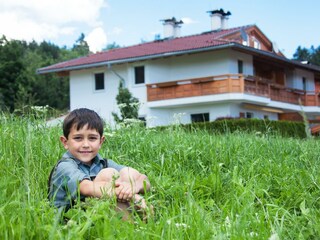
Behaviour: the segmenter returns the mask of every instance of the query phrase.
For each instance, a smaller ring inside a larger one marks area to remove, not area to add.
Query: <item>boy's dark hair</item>
[[[80,108],[74,110],[70,112],[64,120],[63,125],[63,134],[67,139],[71,129],[74,127],[78,130],[82,128],[87,124],[88,124],[88,129],[95,129],[100,134],[100,138],[103,134],[103,131],[104,123],[100,116],[94,111],[86,108]]]

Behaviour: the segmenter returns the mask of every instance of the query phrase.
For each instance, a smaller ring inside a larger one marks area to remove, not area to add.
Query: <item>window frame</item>
[[[305,91],[306,93],[307,89],[307,78],[306,77],[302,77],[302,87],[303,91]]]
[[[134,85],[142,85],[146,83],[145,78],[145,66],[143,65],[139,65],[141,66],[135,66],[134,69]],[[143,78],[143,82],[140,82],[141,79],[139,78]],[[143,72],[137,72],[142,70],[139,69],[143,69]],[[139,82],[137,81],[138,79],[139,81]]]
[[[254,113],[252,112],[246,112],[245,114],[245,118],[249,119],[253,119],[254,117]]]
[[[253,48],[261,50],[261,44],[259,40],[257,38],[253,37],[252,42],[253,40]]]
[[[209,122],[210,120],[210,113],[208,112],[205,112],[201,113],[196,113],[190,114],[190,117],[191,123],[204,122]],[[200,120],[196,120],[196,118],[200,119],[202,117],[202,120],[198,121]],[[200,116],[201,114],[202,116]]]
[[[237,60],[238,74],[243,74],[244,72],[244,64],[243,60],[239,59]]]

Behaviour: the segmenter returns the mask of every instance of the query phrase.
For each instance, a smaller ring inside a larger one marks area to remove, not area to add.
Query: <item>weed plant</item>
[[[203,130],[185,131],[177,125],[164,130],[147,129],[137,126],[128,126],[117,130],[105,129],[106,140],[101,151],[102,155],[122,164],[131,166],[148,175],[153,189],[146,196],[147,201],[155,207],[155,215],[144,222],[137,215],[133,216],[134,223],[122,221],[114,210],[114,201],[91,199],[85,203],[86,211],[77,206],[66,214],[68,221],[62,222],[56,217],[55,210],[47,202],[47,181],[50,170],[65,151],[58,140],[62,132],[61,127],[46,127],[45,121],[38,118],[16,117],[3,113],[0,117],[0,161],[2,168],[0,179],[0,239],[192,239],[318,239],[320,235],[320,212],[319,141],[315,139],[303,139],[286,138],[265,134],[247,134],[239,132],[230,134],[210,134]]]

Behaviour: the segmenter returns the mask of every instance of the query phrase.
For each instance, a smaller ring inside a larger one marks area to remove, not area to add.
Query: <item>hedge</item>
[[[303,122],[285,121],[278,121],[255,119],[224,119],[211,122],[206,122],[187,124],[181,125],[183,129],[189,130],[193,130],[200,129],[210,131],[214,133],[226,133],[243,132],[259,134],[272,134],[279,135],[284,137],[288,137],[305,138],[309,135],[308,130]],[[167,128],[165,127],[159,127],[162,128]]]

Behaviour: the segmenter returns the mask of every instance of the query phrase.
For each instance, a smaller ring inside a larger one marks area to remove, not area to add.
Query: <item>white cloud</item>
[[[56,39],[60,35],[68,35],[74,33],[74,27],[60,27],[57,25],[46,23],[45,22],[41,23],[36,22],[31,19],[20,17],[14,14],[8,13],[4,14],[0,14],[0,23],[1,35],[3,34],[9,39],[16,39],[30,41],[34,40],[39,41],[46,39]],[[11,24],[1,24],[9,22]]]
[[[87,42],[90,48],[90,51],[94,52],[101,51],[101,49],[105,48],[107,43],[107,36],[104,30],[100,27],[99,27],[92,30],[85,39]]]
[[[10,12],[21,15],[21,13],[26,17],[41,21],[45,21],[50,23],[59,24],[71,22],[75,21],[78,22],[85,22],[88,24],[95,24],[99,15],[99,12],[102,8],[107,6],[104,0],[57,0],[53,1],[49,0],[27,0],[29,1],[21,0],[1,0],[1,8],[0,13],[6,12]]]
[[[120,35],[123,31],[123,29],[118,27],[115,27],[111,30],[113,31],[109,34],[116,35]]]
[[[107,6],[106,0],[22,0],[0,0],[0,36],[4,35],[9,39],[14,39],[30,41],[33,40],[39,41],[46,40],[55,40],[75,34],[78,35],[82,32],[86,32],[93,28],[101,27],[100,14],[101,10]]]

